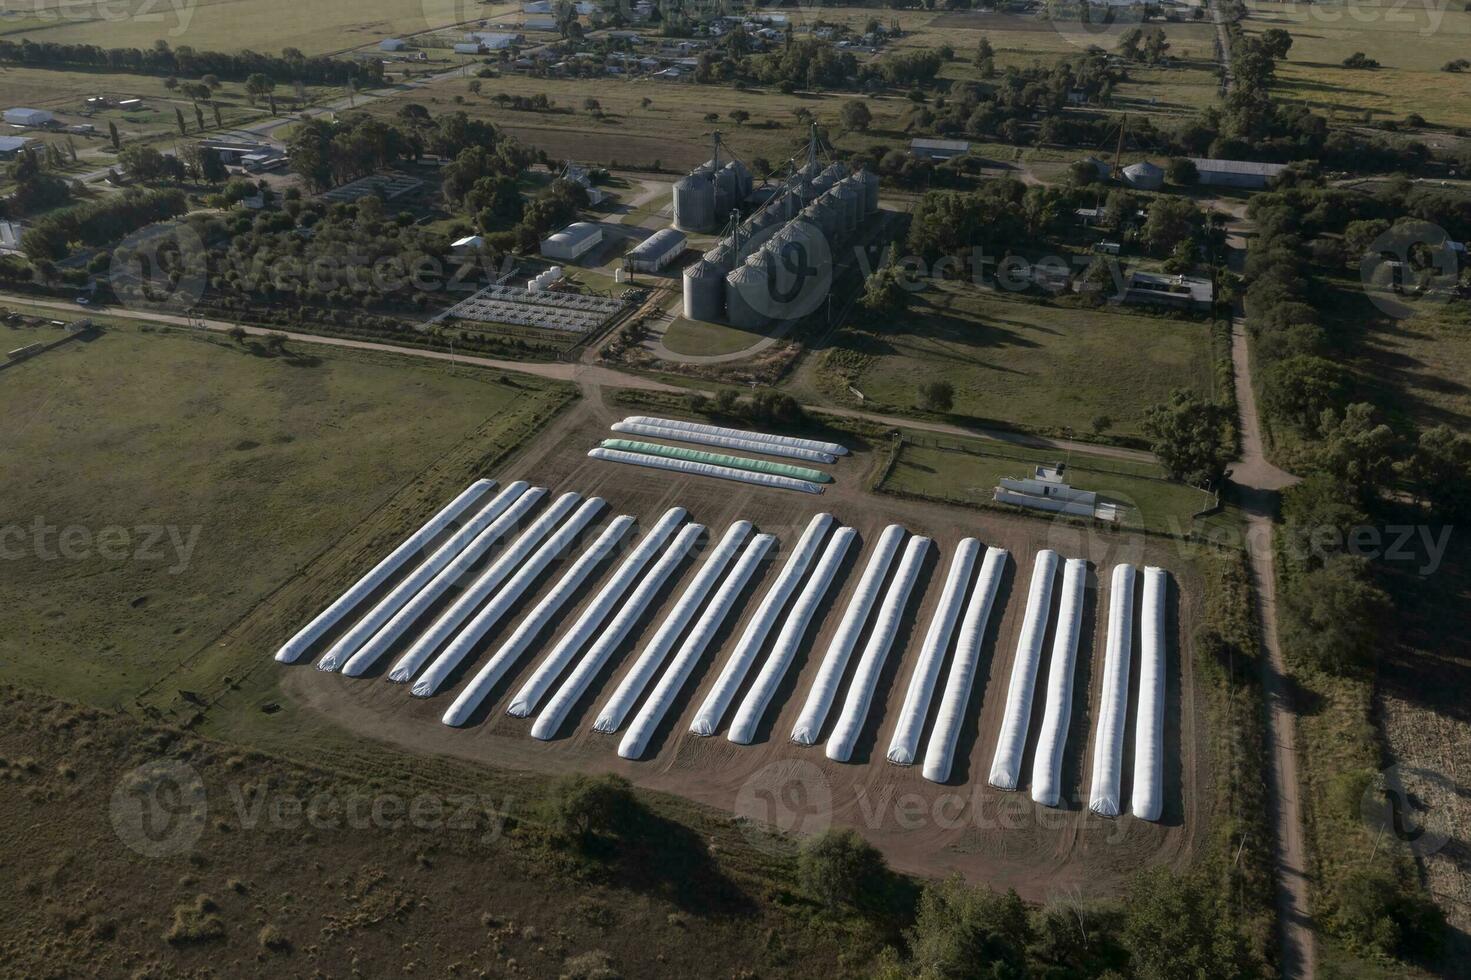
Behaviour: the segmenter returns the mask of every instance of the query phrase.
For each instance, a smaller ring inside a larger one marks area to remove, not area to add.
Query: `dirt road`
[[[603,386],[686,394],[695,390],[596,363],[597,345],[588,348],[579,362],[537,362],[508,360],[367,341],[257,327],[226,321],[159,312],[110,308],[94,310],[63,301],[0,292],[0,302],[10,301],[78,316],[93,312],[101,316],[219,332],[241,329],[248,335],[259,336],[280,333],[293,342],[389,353],[473,365],[578,384],[585,396],[596,396]],[[1155,457],[1144,451],[1047,438],[1004,430],[895,417],[836,407],[804,406],[810,413],[868,420],[878,424],[940,434],[997,441],[1020,445],[1149,462]]]
[[[1295,718],[1278,636],[1275,557],[1272,547],[1272,528],[1278,492],[1297,480],[1271,464],[1265,457],[1251,374],[1250,354],[1244,324],[1239,318],[1233,325],[1233,361],[1240,420],[1242,458],[1232,466],[1229,477],[1236,486],[1248,521],[1248,555],[1262,649],[1263,683],[1267,707],[1267,741],[1270,748],[1269,815],[1273,825],[1282,975],[1287,978],[1311,978],[1316,974],[1315,941],[1310,911],[1306,845],[1300,794]]]

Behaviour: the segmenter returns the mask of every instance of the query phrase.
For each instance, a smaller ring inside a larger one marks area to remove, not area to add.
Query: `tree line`
[[[294,48],[286,48],[280,56],[245,50],[238,52],[200,51],[188,46],[171,47],[161,39],[151,48],[108,48],[87,44],[72,44],[24,39],[18,42],[0,39],[0,63],[49,68],[87,68],[154,75],[200,77],[206,75],[242,80],[254,74],[312,84],[342,85],[349,84],[381,84],[383,77],[382,63],[376,60],[361,61],[306,55]]]

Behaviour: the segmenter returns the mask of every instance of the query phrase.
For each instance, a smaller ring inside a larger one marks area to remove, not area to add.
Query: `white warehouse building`
[[[45,110],[21,107],[6,109],[3,114],[4,121],[9,124],[18,126],[35,127],[47,126],[54,122],[53,114]]]
[[[628,269],[638,272],[655,272],[663,269],[675,261],[685,250],[687,242],[687,235],[673,228],[664,228],[650,236],[627,253],[625,260]]]
[[[587,222],[576,222],[541,241],[541,252],[544,257],[565,261],[576,261],[599,245],[604,237],[603,230],[600,225]]]

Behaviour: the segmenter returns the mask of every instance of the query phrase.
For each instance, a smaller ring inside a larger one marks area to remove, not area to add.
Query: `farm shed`
[[[29,127],[42,127],[47,126],[54,122],[55,118],[51,112],[45,110],[21,107],[4,110],[3,117],[5,122],[11,125]]]
[[[15,158],[30,144],[35,141],[25,137],[0,136],[0,160],[10,160]]]
[[[565,261],[576,261],[600,244],[603,239],[603,229],[598,225],[586,222],[576,222],[541,241],[541,252],[544,257]]]
[[[1271,182],[1286,169],[1285,165],[1279,164],[1206,158],[1190,158],[1198,172],[1198,183],[1207,186],[1224,186],[1251,189],[1264,189],[1270,186]]]
[[[665,268],[677,259],[685,250],[687,239],[685,234],[673,228],[665,228],[656,232],[627,253],[626,264],[630,270],[642,272],[654,272]]]
[[[912,156],[933,160],[945,160],[964,155],[970,151],[970,143],[966,141],[916,138],[911,140],[909,149]]]
[[[407,44],[404,40],[396,38],[389,39],[385,39],[379,43],[379,50],[386,52],[397,52],[407,50]]]

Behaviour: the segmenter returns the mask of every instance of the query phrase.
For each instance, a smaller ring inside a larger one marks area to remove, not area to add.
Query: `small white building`
[[[461,238],[451,243],[452,250],[456,252],[466,252],[481,249],[485,243],[484,237],[479,235],[470,235]]]
[[[629,251],[625,257],[625,266],[632,271],[655,272],[663,269],[676,260],[686,249],[687,235],[673,228],[665,228],[656,232]]]
[[[590,222],[576,222],[541,241],[541,253],[546,258],[569,262],[576,261],[594,249],[603,241],[604,233],[601,226]]]
[[[50,112],[45,110],[21,107],[4,110],[3,117],[5,122],[11,125],[27,127],[44,127],[53,123],[56,117]]]
[[[508,49],[522,37],[518,34],[505,32],[472,32],[467,35],[466,41],[475,43],[490,51],[496,51]]]

